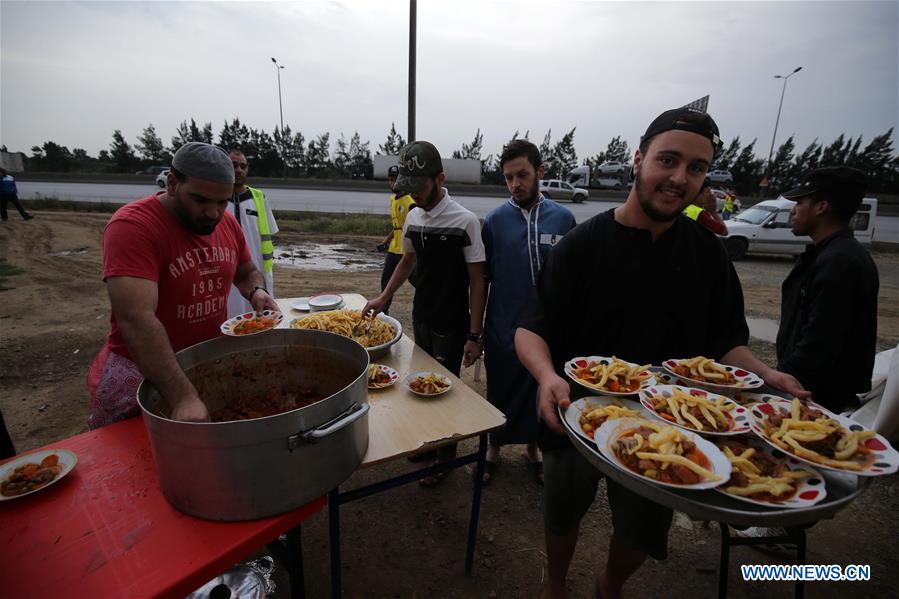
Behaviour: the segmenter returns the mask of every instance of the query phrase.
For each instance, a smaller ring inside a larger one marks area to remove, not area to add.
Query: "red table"
[[[39,492],[11,501],[0,502],[0,576],[5,597],[160,597],[185,596],[285,532],[298,528],[300,523],[323,508],[327,500],[323,497],[291,512],[267,519],[234,523],[207,521],[184,515],[170,506],[161,493],[147,434],[142,418],[132,419],[48,445],[42,449],[62,448],[74,451],[78,457],[77,467],[62,480]],[[298,541],[291,547],[299,552]]]

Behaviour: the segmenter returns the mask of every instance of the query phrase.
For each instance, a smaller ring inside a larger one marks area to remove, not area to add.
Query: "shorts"
[[[110,350],[108,345],[104,345],[89,369],[87,377],[87,385],[91,400],[90,409],[89,428],[93,430],[140,414],[140,410],[137,400],[137,390],[144,377],[135,364],[130,360]]]
[[[584,458],[574,447],[545,450],[543,454],[544,470],[544,526],[552,535],[562,536],[575,529],[594,501],[601,473]],[[627,547],[641,551],[658,560],[667,558],[668,535],[673,515],[672,510],[649,500],[625,488],[612,480],[606,479],[607,493],[613,524],[613,534],[616,540]]]

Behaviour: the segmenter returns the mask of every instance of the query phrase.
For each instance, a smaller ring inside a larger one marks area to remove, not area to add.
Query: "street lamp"
[[[277,60],[272,56],[271,61],[276,65],[276,70],[278,83],[279,105],[280,120],[281,128],[282,134],[284,129],[283,110],[281,95],[280,70],[284,69],[285,67],[278,64]]]
[[[766,183],[770,172],[771,164],[776,135],[784,97],[787,81],[790,77],[800,71],[804,67],[800,66],[787,75],[775,75],[774,78],[777,79],[779,78],[784,80],[775,126],[767,165],[765,177]]]

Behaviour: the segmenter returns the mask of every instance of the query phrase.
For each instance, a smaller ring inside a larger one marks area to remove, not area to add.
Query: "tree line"
[[[372,167],[371,143],[355,132],[348,140],[342,132],[333,143],[329,132],[320,133],[307,141],[302,132],[276,126],[271,134],[244,124],[237,118],[225,122],[216,137],[211,122],[199,124],[193,118],[181,122],[167,145],[150,123],[131,145],[120,130],[114,130],[110,148],[93,157],[81,148],[70,149],[51,141],[31,148],[32,155],[26,158],[26,170],[49,172],[131,172],[150,165],[168,165],[175,151],[187,142],[197,141],[215,143],[226,149],[239,149],[246,155],[252,173],[257,176],[340,178],[370,175]],[[868,174],[870,192],[894,191],[899,188],[899,157],[894,152],[891,129],[863,145],[862,135],[855,138],[841,134],[827,146],[816,139],[801,151],[797,150],[792,136],[782,143],[772,157],[768,178],[770,195],[795,186],[805,172],[816,167],[845,165],[859,168]],[[738,195],[756,194],[765,175],[766,158],[755,156],[757,138],[744,145],[739,137],[734,137],[717,156],[711,168],[731,171]],[[546,166],[546,178],[564,178],[579,162],[574,143],[576,126],[553,142],[551,128],[538,144]],[[483,135],[478,128],[473,139],[452,152],[451,157],[482,161],[482,183],[504,184],[499,162],[502,149],[484,156]],[[593,168],[607,161],[631,162],[632,151],[622,136],[614,136],[603,151],[582,159],[580,163]],[[405,142],[392,123],[384,143],[378,145],[378,154],[396,155]],[[516,131],[509,140],[529,139],[530,132]]]

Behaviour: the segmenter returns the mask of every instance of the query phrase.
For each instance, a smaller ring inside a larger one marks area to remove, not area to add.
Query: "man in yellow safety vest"
[[[378,246],[379,251],[387,251],[381,278],[381,290],[384,290],[398,264],[402,258],[403,254],[402,232],[407,214],[416,207],[413,197],[406,193],[399,194],[393,193],[390,198],[390,209],[392,229],[385,238],[383,243]],[[388,170],[388,184],[392,192],[393,191],[399,171],[398,165],[391,165]],[[388,302],[382,311],[386,314],[389,310],[390,302]],[[414,286],[414,271],[410,278]]]
[[[264,275],[267,292],[274,298],[273,283],[273,263],[274,251],[272,238],[279,230],[271,210],[262,191],[246,185],[248,173],[248,163],[244,154],[239,150],[230,150],[230,156],[235,174],[235,179],[232,200],[227,208],[236,218],[242,229],[254,264]],[[228,318],[253,310],[251,306],[233,285],[228,300]]]

